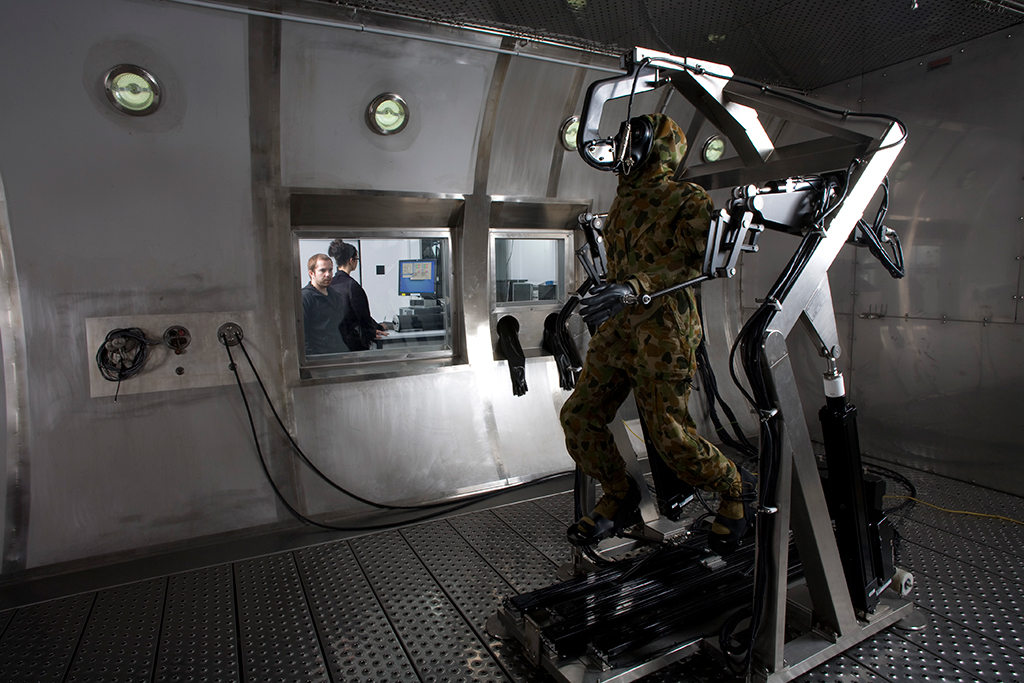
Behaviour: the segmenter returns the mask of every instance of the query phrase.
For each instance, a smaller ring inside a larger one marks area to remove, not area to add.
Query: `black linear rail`
[[[557,658],[575,657],[588,653],[610,666],[618,657],[683,628],[698,615],[723,614],[749,603],[753,593],[753,543],[724,560],[724,565],[710,571],[700,560],[714,557],[709,551],[695,552],[696,544],[691,543],[660,552],[656,557],[646,559],[638,572],[634,567],[610,569],[585,577],[506,600],[506,607],[528,616],[540,626],[540,637],[548,653]],[[791,545],[790,579],[802,574],[795,547]]]
[[[720,614],[740,608],[749,603],[753,588],[753,576],[748,575],[741,581],[710,590],[703,590],[699,595],[688,595],[689,599],[682,603],[668,602],[666,608],[656,610],[646,614],[635,614],[632,622],[621,626],[616,632],[595,638],[590,648],[591,653],[608,666],[613,666],[616,658],[642,647],[660,638],[668,636],[692,623],[693,618],[699,615]],[[787,576],[791,582],[803,575],[802,568],[798,561],[791,561]]]
[[[684,544],[653,551],[655,556],[645,556],[635,561],[618,563],[614,567],[605,569],[528,593],[512,596],[505,599],[504,608],[516,617],[539,609],[550,609],[581,596],[588,596],[599,590],[612,584],[618,585],[626,583],[630,580],[641,580],[677,565],[689,562],[705,552],[706,540],[702,537],[697,540],[689,540]],[[642,568],[643,572],[635,571]]]

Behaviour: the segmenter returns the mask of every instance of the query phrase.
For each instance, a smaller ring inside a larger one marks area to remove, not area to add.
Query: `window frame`
[[[573,272],[574,246],[574,231],[566,229],[521,229],[491,228],[489,232],[488,266],[489,270],[489,292],[490,310],[496,314],[513,313],[524,308],[561,310],[570,295],[570,283]],[[497,277],[496,244],[498,239],[561,240],[563,248],[560,269],[561,280],[559,292],[555,299],[522,301],[497,301]]]
[[[365,228],[304,226],[292,231],[292,268],[299,268],[292,275],[292,282],[297,283],[292,296],[296,351],[301,379],[311,378],[313,374],[348,375],[365,374],[369,368],[374,372],[404,369],[421,365],[453,365],[457,357],[455,330],[455,322],[461,314],[461,306],[454,294],[455,283],[453,263],[453,230],[449,228],[391,228],[369,227]],[[309,281],[305,263],[301,263],[300,240],[337,238],[354,241],[393,239],[442,239],[444,264],[438,263],[438,272],[441,276],[447,308],[444,342],[448,348],[423,351],[403,349],[391,351],[384,349],[319,355],[307,358],[305,351],[304,324],[302,309],[302,289]]]

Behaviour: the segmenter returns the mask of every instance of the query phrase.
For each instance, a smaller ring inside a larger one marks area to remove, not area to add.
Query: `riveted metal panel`
[[[0,641],[0,665],[5,683],[42,683],[48,681],[62,682],[69,663],[78,643],[96,596],[91,593],[53,601],[18,609]]]
[[[450,520],[452,525],[484,558],[500,575],[520,593],[542,588],[558,581],[556,573],[557,565],[520,537],[489,510],[461,516]]]
[[[289,682],[298,679],[312,683],[325,682],[329,680],[317,636],[292,555],[280,554],[236,563],[234,571],[243,675],[245,682]]]
[[[1021,558],[1006,552],[942,530],[930,525],[906,522],[902,531],[912,542],[934,550],[946,557],[952,559],[965,566],[972,566],[981,571],[997,574],[1004,578],[1020,583],[1024,583],[1024,572],[1021,568]]]
[[[169,683],[191,679],[205,681],[237,681],[239,677],[239,663],[232,569],[230,564],[169,576],[161,637],[154,679],[155,683]]]
[[[1021,620],[1020,613],[970,594],[958,588],[936,580],[924,574],[917,573],[915,577],[913,597],[917,605],[948,619],[1018,652],[1024,652],[1024,624]]]
[[[160,578],[134,583],[99,592],[67,678],[68,683],[110,683],[114,681],[150,681],[157,646],[167,580]]]
[[[858,272],[858,288],[866,294],[865,304],[886,303],[891,315],[902,315],[1014,322],[1017,310],[1021,247],[1022,176],[1019,163],[991,163],[991,159],[1019,159],[1023,150],[1019,123],[1024,114],[1024,98],[1018,88],[1004,94],[994,107],[992,76],[1016,67],[1020,58],[1020,33],[1014,30],[1011,41],[1004,32],[959,45],[960,49],[924,56],[923,61],[950,56],[951,64],[928,72],[920,61],[906,62],[863,77],[859,105],[862,111],[883,111],[908,123],[908,141],[891,173],[892,193],[886,224],[899,232],[906,258],[907,278],[892,280],[874,259],[866,255]],[[948,95],[952,89],[958,94],[953,102]]]
[[[876,675],[869,670],[852,659],[845,656],[840,656],[832,659],[795,679],[796,683],[835,683],[839,681],[843,683],[882,683],[886,680]]]
[[[556,494],[537,499],[533,501],[536,505],[555,518],[567,526],[575,521],[573,509],[574,507],[574,496],[572,491]]]
[[[398,532],[386,532],[350,541],[351,545],[360,564],[410,656],[423,683],[434,683],[464,681],[503,681],[504,676],[500,667],[411,549]]]
[[[961,670],[946,662],[939,660],[916,645],[890,633],[882,633],[878,637],[864,642],[848,651],[847,654],[862,665],[894,681],[942,680],[952,683],[977,683],[974,675]]]
[[[413,527],[402,531],[402,535],[459,610],[470,622],[474,631],[483,641],[510,677],[517,682],[531,680],[535,669],[526,659],[521,648],[514,642],[504,643],[486,633],[486,622],[495,612],[504,598],[516,592],[445,520]]]
[[[908,633],[904,636],[910,641],[965,670],[974,674],[978,679],[996,681],[1019,681],[1024,671],[1024,658],[1020,652],[1005,647],[984,636],[935,614],[928,614],[929,626],[922,630]]]
[[[907,514],[907,519],[926,523],[962,537],[970,539],[1017,556],[1019,562],[1023,560],[1022,553],[1024,549],[1024,527],[1005,521],[982,517],[942,513],[920,505],[914,505]],[[960,504],[960,506],[975,511],[979,510],[968,501]],[[1003,516],[1014,516],[1007,512]]]
[[[295,553],[333,680],[355,683],[372,683],[415,679],[415,673],[407,655],[358,564],[348,543],[338,542],[305,549]]]
[[[493,513],[521,536],[525,540],[558,566],[571,561],[572,557],[571,548],[565,536],[566,525],[561,523],[549,513],[531,501],[494,509]]]
[[[977,598],[989,600],[1010,610],[1024,610],[1020,584],[974,566],[957,562],[947,556],[913,542],[904,539],[901,545],[901,564],[916,573],[922,573],[939,581],[960,587]]]

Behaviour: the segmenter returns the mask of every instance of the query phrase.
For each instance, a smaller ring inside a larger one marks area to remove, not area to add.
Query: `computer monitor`
[[[406,296],[416,294],[432,296],[436,294],[435,281],[436,261],[429,259],[420,259],[416,260],[399,260],[399,295]]]

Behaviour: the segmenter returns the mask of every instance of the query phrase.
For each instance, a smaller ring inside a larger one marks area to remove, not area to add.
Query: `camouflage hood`
[[[640,187],[660,184],[671,180],[686,152],[687,146],[685,135],[675,122],[665,115],[655,113],[644,116],[653,123],[654,139],[651,152],[646,162],[627,176],[621,176],[619,182],[620,194],[626,185],[635,189]]]

